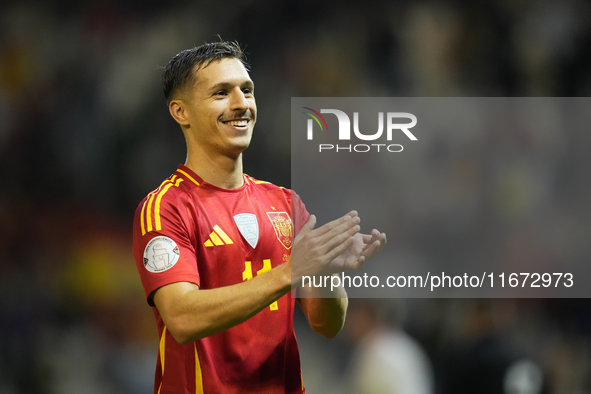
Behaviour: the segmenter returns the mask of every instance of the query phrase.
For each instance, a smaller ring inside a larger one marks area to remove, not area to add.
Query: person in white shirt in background
[[[409,335],[397,324],[392,323],[391,313],[401,313],[402,308],[396,308],[397,300],[350,299],[348,318],[342,334],[356,345],[346,374],[346,389],[349,394],[432,394],[434,390],[434,381],[431,363],[426,353],[418,342]]]

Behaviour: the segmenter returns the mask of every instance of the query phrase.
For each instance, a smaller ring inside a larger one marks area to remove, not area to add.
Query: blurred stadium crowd
[[[183,137],[166,110],[160,87],[160,68],[179,50],[221,37],[246,44],[256,88],[259,117],[252,146],[245,154],[245,172],[283,186],[290,186],[290,97],[297,96],[591,96],[591,3],[582,0],[426,1],[321,1],[286,2],[260,1],[194,2],[118,1],[4,1],[0,6],[0,393],[150,393],[157,352],[157,334],[151,311],[146,304],[131,252],[131,225],[136,204],[185,160]],[[345,332],[332,342],[313,335],[297,312],[297,330],[302,352],[304,378],[309,393],[463,393],[550,394],[591,393],[591,302],[586,299],[412,299],[404,300],[353,300]],[[510,261],[536,261],[568,254],[584,262],[589,260],[591,231],[589,135],[567,135],[558,143],[566,147],[558,154],[534,134],[498,136],[495,155],[451,149],[436,157],[441,169],[432,177],[448,177],[457,194],[421,196],[424,206],[452,206],[476,184],[480,192],[469,196],[475,207],[490,207],[488,191],[501,184],[498,209],[487,213],[510,222],[513,230],[499,246]],[[401,217],[400,229],[413,223],[420,242],[388,233],[390,249],[412,250],[420,244],[430,251],[482,229],[477,222],[450,236],[446,216],[426,218],[429,212]],[[552,207],[562,229],[558,252],[535,238],[536,216],[546,213],[535,203],[548,194],[542,207]],[[493,180],[476,172],[486,159],[504,164]],[[532,175],[548,181],[540,190]],[[396,189],[396,182],[387,182],[384,187]]]

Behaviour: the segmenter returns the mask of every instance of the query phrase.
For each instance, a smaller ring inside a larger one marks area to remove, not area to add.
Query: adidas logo
[[[217,225],[215,225],[209,237],[209,239],[204,242],[205,247],[209,247],[234,244],[233,242],[227,234]]]

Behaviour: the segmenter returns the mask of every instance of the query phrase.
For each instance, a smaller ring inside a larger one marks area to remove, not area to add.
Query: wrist
[[[278,275],[278,280],[281,285],[281,288],[286,292],[290,291],[294,288],[293,283],[292,277],[291,266],[289,259],[288,262],[277,267],[275,269]]]
[[[340,279],[337,273],[330,275],[303,276],[299,283],[300,291],[308,297],[313,298],[347,298],[347,293],[340,280],[334,280],[335,278]]]

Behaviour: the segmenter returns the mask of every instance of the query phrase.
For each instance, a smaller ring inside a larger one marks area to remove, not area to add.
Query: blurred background
[[[245,171],[255,177],[290,187],[290,98],[294,96],[591,96],[591,3],[582,0],[548,1],[367,1],[280,2],[274,1],[179,2],[133,1],[4,1],[0,5],[0,393],[151,393],[157,352],[157,332],[152,313],[145,301],[131,252],[131,228],[135,206],[186,158],[182,134],[167,112],[160,84],[161,66],[182,49],[221,37],[241,41],[249,55],[259,111],[253,144],[245,154]],[[353,300],[345,330],[333,341],[313,334],[297,310],[296,329],[301,347],[304,377],[308,393],[496,393],[519,394],[554,393],[591,393],[591,302],[586,299],[437,299]],[[591,164],[580,154],[558,160],[564,178],[554,176],[555,166],[543,166],[544,154],[553,155],[552,149],[534,150],[540,140],[534,135],[505,135],[492,156],[453,150],[435,157],[460,190],[475,179],[488,185],[471,170],[486,160],[504,164],[496,179],[509,204],[498,214],[528,218],[530,202],[539,194],[527,190],[528,166],[540,164],[535,176],[548,175],[553,200],[570,213],[562,247],[579,256],[588,256],[591,222],[588,199]],[[504,245],[513,260],[544,258],[549,253],[545,245],[529,241],[536,221],[526,221]],[[421,239],[433,240],[428,248],[445,240],[444,217],[433,217]],[[389,234],[389,248],[413,249],[413,240]],[[588,135],[565,140],[579,153],[589,146]]]

